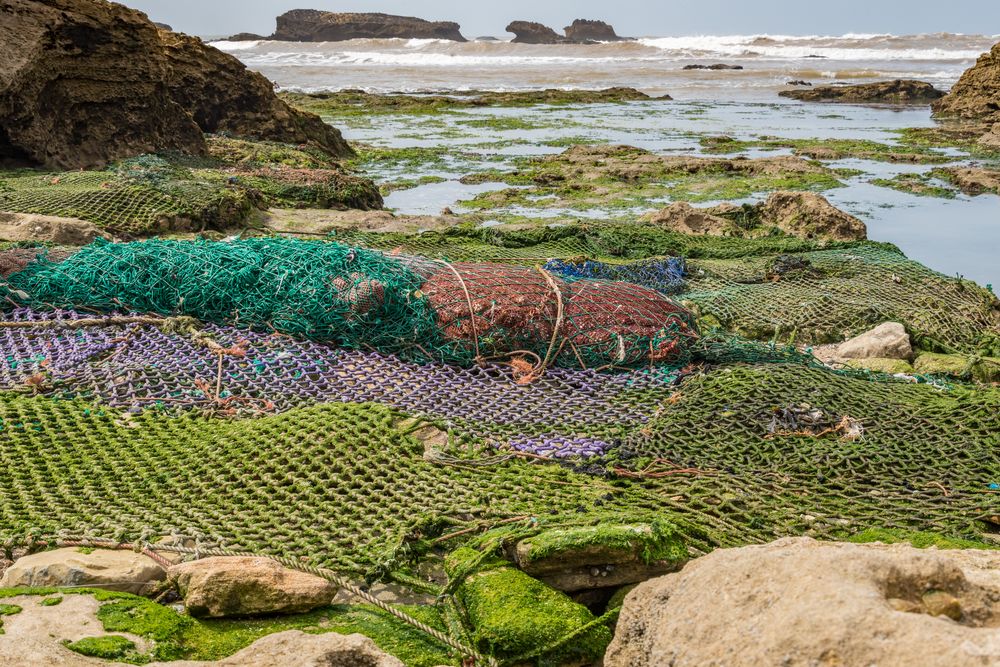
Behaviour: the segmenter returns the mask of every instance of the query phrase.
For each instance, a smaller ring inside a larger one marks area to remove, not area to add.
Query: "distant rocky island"
[[[461,42],[469,41],[461,34],[459,23],[447,21],[429,21],[419,18],[377,13],[341,13],[307,9],[295,9],[276,17],[276,31],[270,36],[244,32],[229,36],[228,41],[252,41],[267,40],[301,42],[345,41],[355,39],[440,39]],[[512,21],[505,30],[515,34],[514,43],[537,44],[588,44],[629,40],[617,35],[612,25],[600,20],[577,19],[564,29],[563,36],[541,23],[525,21]]]

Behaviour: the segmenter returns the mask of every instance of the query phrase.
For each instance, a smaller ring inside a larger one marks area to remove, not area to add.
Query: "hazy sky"
[[[538,20],[559,30],[576,18],[602,19],[611,22],[620,34],[632,36],[666,36],[698,34],[780,34],[911,33],[944,32],[1000,34],[1000,0],[832,0],[824,3],[811,0],[613,0],[507,0],[498,3],[490,0],[264,0],[125,0],[124,4],[143,10],[154,20],[168,23],[178,30],[199,35],[221,35],[247,31],[270,35],[274,28],[274,16],[292,8],[395,13],[435,20],[456,20],[468,38],[483,35],[505,36],[504,27],[513,19]]]

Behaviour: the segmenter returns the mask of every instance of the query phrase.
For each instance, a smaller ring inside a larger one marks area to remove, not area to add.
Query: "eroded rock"
[[[166,572],[157,562],[143,554],[125,550],[82,550],[78,548],[64,548],[30,555],[19,559],[5,571],[0,581],[0,588],[25,587],[92,587],[108,590],[144,595],[156,590],[166,577]]]
[[[644,222],[682,233],[694,235],[723,236],[740,236],[740,230],[734,223],[727,219],[713,214],[710,210],[696,208],[685,202],[675,202],[660,210],[646,215],[641,218]]]
[[[614,639],[604,659],[606,667],[632,667],[666,663],[675,667],[805,665],[923,665],[929,667],[981,666],[1000,656],[1000,646],[995,629],[1000,621],[1000,552],[973,550],[953,551],[919,550],[907,545],[866,545],[823,543],[807,538],[791,538],[767,545],[718,550],[691,562],[682,571],[642,584],[627,596]]]
[[[505,28],[506,32],[514,33],[515,37],[512,41],[513,43],[536,44],[557,44],[567,42],[566,38],[560,35],[550,28],[540,23],[525,21],[513,21]]]
[[[933,109],[936,115],[960,117],[986,122],[1000,122],[1000,42],[980,57],[975,65],[964,73],[958,82],[954,85],[949,94],[935,103]]]
[[[110,239],[110,236],[91,223],[79,219],[18,213],[0,212],[0,241],[19,242],[29,241],[42,242],[49,242],[59,245],[85,245],[98,238]]]
[[[986,149],[1000,151],[1000,123],[995,123],[992,128],[991,131],[983,135],[977,142],[979,146]]]
[[[271,39],[283,41],[313,42],[340,41],[355,39],[386,39],[390,38],[413,39],[441,39],[462,42],[468,41],[461,34],[459,24],[445,21],[433,22],[418,18],[378,13],[343,13],[304,9],[296,9],[277,16],[277,28]]]
[[[844,359],[866,359],[875,358],[908,360],[912,358],[913,352],[909,336],[902,324],[897,322],[886,322],[841,344],[838,348],[838,356]]]
[[[580,43],[595,42],[608,42],[623,41],[629,39],[618,36],[614,27],[603,21],[597,20],[575,19],[571,25],[564,28],[564,32],[568,41]]]
[[[862,221],[836,208],[820,195],[812,192],[788,191],[772,192],[760,208],[760,219],[763,224],[775,226],[790,235],[808,239],[847,240],[862,240],[867,238],[867,227]]]
[[[891,104],[928,104],[943,97],[945,93],[924,82],[913,80],[896,80],[881,82],[840,86],[820,86],[805,90],[789,90],[779,92],[780,96],[802,101],[815,102],[866,103]]]
[[[192,616],[211,617],[234,617],[267,614],[301,613],[329,604],[337,592],[337,587],[323,578],[283,567],[272,559],[261,557],[213,557],[170,567],[169,578],[184,599],[184,606]]]
[[[949,180],[957,186],[963,193],[974,196],[985,193],[993,193],[1000,194],[1000,170],[987,169],[979,167],[948,167],[943,170]]]

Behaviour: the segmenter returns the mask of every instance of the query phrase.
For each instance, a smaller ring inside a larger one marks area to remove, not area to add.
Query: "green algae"
[[[21,606],[8,604],[0,604],[0,635],[4,634],[3,625],[3,617],[6,616],[15,615],[22,612]]]
[[[917,548],[923,549],[933,547],[940,549],[972,549],[991,550],[1000,549],[1000,546],[981,541],[947,536],[937,533],[925,531],[910,531],[898,529],[880,528],[870,528],[847,538],[847,541],[855,543],[866,543],[881,542],[887,544],[908,543]]]
[[[596,619],[586,607],[574,602],[566,595],[547,586],[496,557],[485,557],[474,549],[460,548],[447,557],[446,568],[450,576],[460,577],[455,596],[463,607],[472,628],[472,637],[479,650],[513,662],[533,662],[539,665],[557,665],[573,662],[598,660],[611,640],[611,630]]]
[[[62,603],[64,598],[60,596],[50,597],[44,599],[40,602],[40,606],[47,607],[56,606]]]
[[[701,148],[707,153],[720,154],[735,154],[755,150],[771,151],[788,150],[799,156],[825,160],[837,160],[852,158],[880,161],[925,164],[936,164],[950,162],[952,158],[941,153],[936,145],[899,144],[895,145],[863,139],[795,139],[778,137],[762,136],[755,139],[741,140],[726,136],[705,136],[700,139]]]
[[[915,372],[913,367],[908,361],[900,359],[872,358],[865,359],[853,359],[846,362],[847,367],[891,375],[900,374],[911,374]]]
[[[889,179],[880,178],[869,181],[874,185],[888,188],[914,195],[919,196],[953,199],[958,195],[957,190],[947,184],[947,172],[934,170],[926,174],[903,173]]]
[[[93,657],[109,660],[127,662],[134,664],[142,664],[149,661],[148,657],[137,652],[135,643],[122,636],[111,635],[109,636],[84,638],[75,642],[68,642],[64,644],[68,649],[84,656]]]
[[[665,522],[657,521],[650,524],[628,525],[605,523],[594,526],[547,530],[522,542],[528,548],[519,554],[519,560],[524,559],[521,565],[542,560],[565,553],[595,551],[603,553],[616,553],[628,556],[634,555],[647,564],[663,561],[682,563],[689,559],[689,554],[682,535],[675,527]]]
[[[914,362],[914,368],[918,374],[940,376],[948,376],[960,379],[970,379],[985,383],[1000,382],[1000,358],[928,352],[924,352],[917,357]]]

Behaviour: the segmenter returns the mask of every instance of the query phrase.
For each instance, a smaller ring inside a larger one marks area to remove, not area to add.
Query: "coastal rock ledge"
[[[629,39],[617,35],[614,27],[603,21],[582,19],[575,19],[571,25],[564,28],[564,30],[567,40],[573,42],[605,42],[628,41]]]
[[[989,52],[982,55],[974,66],[965,72],[948,95],[935,103],[933,109],[936,115],[966,118],[986,122],[1000,122],[1000,42]]]
[[[935,88],[930,83],[914,80],[895,80],[855,85],[835,86],[821,86],[806,90],[788,90],[779,92],[779,96],[808,102],[835,102],[855,104],[929,104],[945,96],[945,93]]]
[[[306,9],[295,9],[277,17],[277,29],[270,39],[282,41],[308,42],[343,41],[354,39],[440,39],[461,42],[468,41],[461,33],[459,24],[445,21],[433,22],[418,18],[376,13],[340,13]]]

